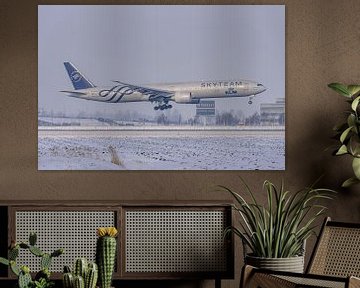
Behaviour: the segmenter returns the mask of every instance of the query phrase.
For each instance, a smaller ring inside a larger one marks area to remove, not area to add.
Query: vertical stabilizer
[[[96,87],[93,83],[84,76],[71,62],[64,62],[64,65],[66,69],[70,79],[71,80],[75,90],[85,89],[90,88]]]

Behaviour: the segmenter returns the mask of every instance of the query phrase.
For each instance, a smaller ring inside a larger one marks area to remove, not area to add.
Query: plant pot
[[[249,255],[246,255],[245,259],[245,263],[252,266],[259,268],[272,270],[279,271],[293,272],[302,273],[304,272],[304,256],[298,256],[286,258],[269,258],[257,257]]]

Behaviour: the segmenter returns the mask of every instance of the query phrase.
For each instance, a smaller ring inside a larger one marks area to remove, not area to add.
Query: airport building
[[[285,125],[285,98],[280,98],[276,99],[275,103],[264,103],[260,105],[261,125],[268,126],[280,126]]]
[[[205,101],[199,101],[201,102],[196,105],[196,110],[195,121],[197,124],[204,125],[215,125],[216,123],[215,102],[214,100],[207,100]]]

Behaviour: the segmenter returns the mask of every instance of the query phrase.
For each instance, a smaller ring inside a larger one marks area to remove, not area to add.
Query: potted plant
[[[346,85],[339,83],[332,83],[327,86],[329,87],[341,95],[347,98],[347,102],[350,104],[351,108],[347,113],[347,117],[346,122],[340,124],[334,127],[334,130],[337,132],[336,137],[339,141],[339,145],[334,152],[334,155],[340,156],[341,155],[350,155],[352,158],[352,165],[354,176],[350,178],[343,182],[342,187],[348,187],[354,184],[360,183],[360,110],[359,106],[360,96],[360,85]]]
[[[96,260],[99,270],[99,288],[111,288],[112,277],[114,270],[115,263],[116,257],[116,249],[117,243],[116,239],[118,232],[115,227],[101,227],[97,229],[97,236],[98,236],[96,248]]]
[[[64,288],[93,288],[97,287],[102,288],[113,288],[111,285],[116,259],[116,249],[117,243],[116,239],[118,232],[115,227],[99,227],[96,232],[98,237],[96,248],[96,263],[90,262],[85,258],[79,258],[75,260],[73,272],[69,266],[64,266],[64,271],[62,279],[63,285]],[[99,286],[96,286],[97,282]]]
[[[90,262],[85,258],[77,258],[74,264],[73,272],[69,266],[64,266],[64,272],[62,278],[63,288],[73,288],[77,287],[84,288],[96,288],[96,285],[98,277],[98,267],[96,263]]]
[[[285,191],[283,183],[279,189],[267,179],[264,183],[264,188],[267,194],[267,202],[265,206],[260,204],[256,199],[253,193],[246,183],[242,180],[244,184],[246,193],[250,196],[251,201],[246,201],[244,197],[230,189],[221,185],[220,187],[230,193],[234,198],[236,202],[233,206],[240,216],[239,227],[232,226],[227,228],[225,233],[233,232],[237,236],[241,238],[243,245],[249,249],[251,253],[244,255],[246,264],[261,268],[302,273],[304,266],[304,248],[305,242],[314,231],[316,225],[315,220],[324,213],[326,207],[317,203],[320,199],[331,199],[331,195],[334,191],[327,189],[304,188],[295,193],[289,191]]]
[[[45,253],[36,245],[37,241],[37,235],[34,233],[30,233],[29,239],[29,243],[21,242],[17,243],[15,242],[11,243],[8,253],[8,259],[0,257],[0,263],[5,265],[10,266],[11,271],[18,277],[18,288],[49,288],[54,286],[54,282],[50,280],[50,266],[54,257],[58,257],[64,253],[64,249],[58,249],[50,253]],[[25,265],[19,265],[16,261],[20,253],[20,249],[27,250],[35,256],[40,258],[40,264],[41,270],[36,274],[33,280],[30,272],[30,268]]]

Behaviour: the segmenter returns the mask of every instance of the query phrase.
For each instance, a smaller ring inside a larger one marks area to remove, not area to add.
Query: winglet
[[[84,76],[71,62],[64,62],[65,69],[66,69],[70,79],[71,80],[75,90],[85,89],[90,88],[96,87],[93,83]]]

